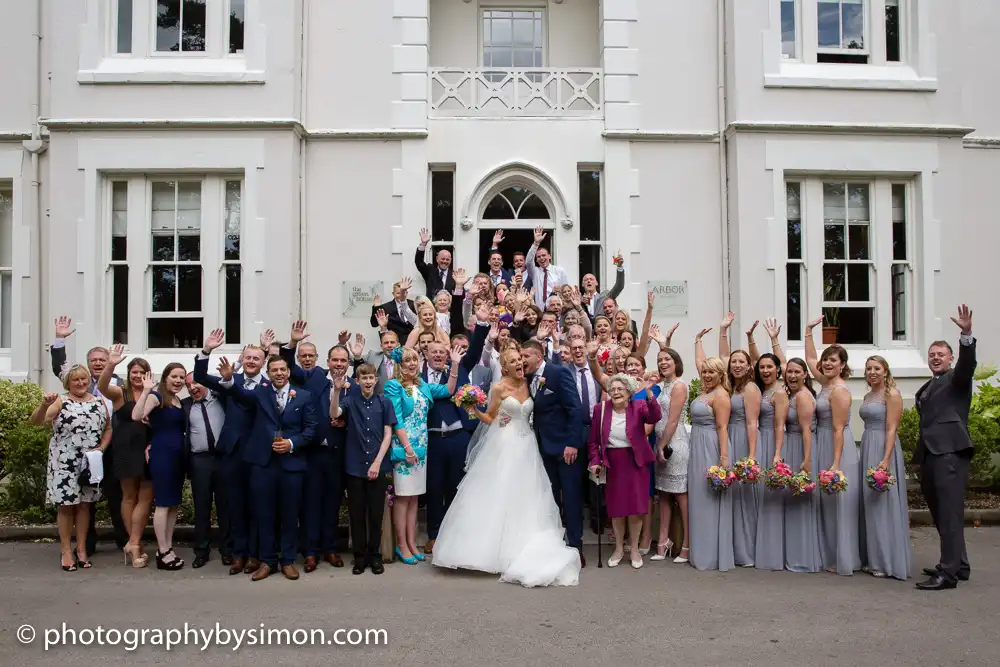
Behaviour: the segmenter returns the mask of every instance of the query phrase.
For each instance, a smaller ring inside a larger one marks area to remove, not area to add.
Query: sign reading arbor
[[[661,316],[680,316],[688,314],[688,281],[647,281],[647,291],[654,294],[655,298],[653,314]]]

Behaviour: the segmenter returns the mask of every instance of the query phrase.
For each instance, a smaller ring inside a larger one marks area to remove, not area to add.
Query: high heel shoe
[[[688,563],[689,561],[685,554],[689,554],[689,548],[685,547],[682,547],[680,552],[678,556],[674,559],[673,563]]]
[[[624,557],[624,553],[620,556],[618,558],[610,557],[607,563],[609,568],[614,568],[618,566]]]
[[[672,540],[667,539],[662,545],[658,543],[656,553],[650,557],[650,561],[662,561],[666,559],[673,546]],[[662,546],[662,552],[660,551]]]
[[[178,557],[177,557],[172,548],[163,553],[157,552],[156,556],[157,568],[159,570],[177,571],[184,567],[184,561]],[[171,553],[175,557],[171,560],[167,561],[163,558]]]
[[[402,562],[409,565],[415,564],[419,561],[414,557],[404,557],[398,545],[395,549],[395,553]]]
[[[413,551],[413,556],[417,561],[421,562],[425,561],[426,557],[424,553]]]
[[[71,556],[70,561],[71,559],[71,565],[62,565],[61,561],[61,567],[63,571],[68,572],[73,572],[77,571],[78,567],[77,567],[75,559]]]
[[[93,567],[93,563],[85,558],[81,559],[77,553],[76,558],[76,564],[79,569],[89,569]]]
[[[125,557],[125,565],[128,566],[131,559],[132,567],[137,569],[147,567],[149,558],[139,545],[126,545],[123,549]]]

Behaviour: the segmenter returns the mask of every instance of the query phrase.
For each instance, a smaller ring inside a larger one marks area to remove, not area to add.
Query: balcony
[[[432,68],[430,72],[430,112],[435,117],[572,117],[599,118],[603,116],[603,106],[601,80],[602,70],[594,68],[558,69],[532,68],[501,70],[493,68],[462,69],[458,68]]]

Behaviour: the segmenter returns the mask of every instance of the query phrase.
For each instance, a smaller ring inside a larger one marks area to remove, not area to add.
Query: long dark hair
[[[833,344],[826,348],[821,354],[819,360],[820,363],[830,357],[836,357],[843,365],[840,377],[845,380],[851,376],[852,372],[848,364],[848,354],[845,348],[837,344]]]
[[[786,366],[794,363],[802,369],[804,374],[804,379],[803,386],[815,397],[816,393],[812,385],[812,379],[810,378],[808,365],[806,363],[803,359],[796,357],[788,360]],[[785,383],[785,388],[790,398],[794,398],[787,384],[787,377]]]
[[[739,349],[734,351],[729,355],[727,363],[727,374],[732,394],[737,394],[746,386],[756,381],[755,366],[751,364],[751,357],[747,351]],[[732,373],[732,357],[737,354],[742,354],[746,359],[748,366],[747,374],[742,380],[738,380]]]
[[[763,359],[771,359],[776,368],[776,384],[782,380],[782,369],[780,359],[772,353],[763,353],[758,359],[754,366],[754,380],[763,395],[765,389],[765,385],[760,375],[760,364]]]
[[[134,388],[131,383],[131,371],[133,367],[137,366],[145,373],[152,373],[151,368],[148,362],[144,359],[140,357],[135,357],[128,362],[126,369],[126,376],[123,389],[123,400],[129,401],[130,400],[134,402],[142,392],[141,388],[138,395]]]

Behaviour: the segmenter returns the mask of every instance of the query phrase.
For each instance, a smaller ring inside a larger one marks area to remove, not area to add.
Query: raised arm
[[[598,344],[595,339],[587,342],[587,346],[588,364],[593,377],[601,388],[606,390],[609,378],[599,364],[597,360],[597,356]]]
[[[154,409],[160,405],[160,401],[158,397],[152,393],[156,384],[151,373],[145,373],[143,380],[143,390],[132,411],[132,421],[137,422],[145,420]]]
[[[616,267],[616,277],[615,282],[611,289],[606,294],[605,299],[609,298],[616,299],[620,295],[624,288],[625,282],[625,271],[623,267],[624,261],[620,249],[613,261]]]
[[[780,365],[780,369],[783,376],[787,362],[787,360],[780,343],[780,337],[781,327],[774,318],[767,318],[764,323],[764,327],[769,337],[771,345],[771,352],[778,358]]]
[[[61,409],[62,405],[62,398],[56,393],[45,393],[42,400],[29,419],[30,424],[38,426],[51,424]]]
[[[51,365],[54,375],[61,380],[67,368],[67,358],[65,346],[65,339],[73,334],[75,330],[72,326],[72,319],[66,316],[60,316],[55,319],[55,339],[53,343],[50,347]]]
[[[784,458],[782,456],[785,434],[785,430],[790,402],[787,392],[779,389],[772,394],[771,402],[774,408],[775,455],[771,463],[774,465]]]
[[[973,339],[970,345],[960,341],[958,358],[952,378],[953,385],[971,389],[977,364],[976,359],[976,353],[975,340]],[[960,327],[961,336],[966,340],[972,336],[972,311],[964,304],[958,308],[958,317],[951,318],[954,323]]]
[[[427,229],[420,229],[420,243],[416,249],[415,258],[415,265],[418,271],[425,281],[427,280],[427,274],[430,267],[426,262],[424,256],[427,246],[430,241],[430,234]]]
[[[292,382],[301,386],[308,380],[309,373],[303,369],[296,363],[295,354],[298,344],[307,339],[311,335],[306,332],[307,326],[307,322],[300,320],[293,322],[290,332],[289,341],[286,345],[279,347],[279,356],[286,361],[290,372],[290,377]]]
[[[640,356],[645,357],[650,343],[650,332],[655,301],[655,293],[651,291],[647,293],[647,308],[643,322],[639,341],[637,347],[637,352]]]
[[[731,345],[729,339],[729,332],[735,317],[734,312],[729,312],[722,320],[720,324],[719,339],[719,356],[724,363],[728,363],[728,358],[731,353]]]
[[[757,448],[759,433],[759,416],[761,404],[761,394],[756,385],[751,382],[747,386],[743,391],[745,411],[745,415],[750,458],[756,460]]]
[[[703,336],[710,332],[712,328],[707,328],[702,330],[696,335],[695,342],[695,356],[696,370],[699,374],[702,367],[707,359],[707,356],[704,351]]]
[[[110,384],[114,375],[115,367],[120,364],[124,357],[124,345],[116,344],[111,346],[109,353],[109,359],[97,381],[97,388],[100,394],[112,401],[115,410],[120,409],[124,404],[124,388]],[[127,388],[131,391],[131,385]]]
[[[813,377],[824,387],[826,383],[826,379],[822,374],[818,362],[818,356],[813,334],[814,327],[823,321],[824,316],[819,317],[807,323],[804,334],[805,352],[805,360]]]
[[[759,324],[759,320],[755,320],[751,326],[746,332],[748,342],[747,351],[750,358],[750,366],[754,367],[761,355],[757,346],[754,336],[754,331]]]

